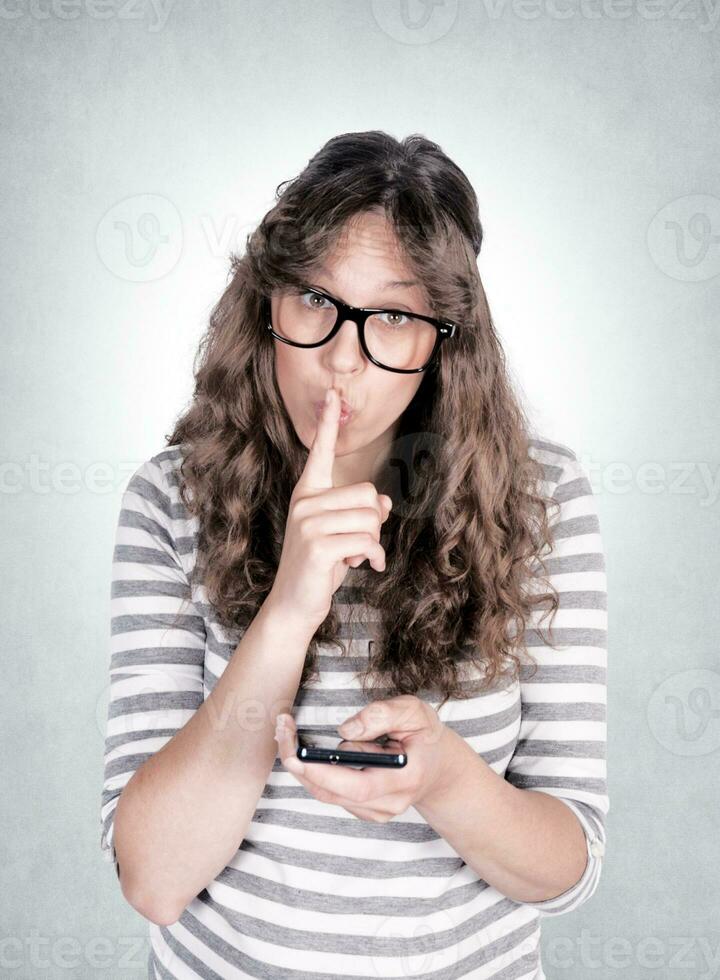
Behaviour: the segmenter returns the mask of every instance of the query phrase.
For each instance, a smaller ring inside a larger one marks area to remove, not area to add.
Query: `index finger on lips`
[[[340,411],[340,399],[335,389],[331,387],[328,391],[330,400],[324,406],[319,418],[315,436],[311,447],[301,479],[302,484],[311,489],[327,489],[332,487],[332,473],[339,425]]]

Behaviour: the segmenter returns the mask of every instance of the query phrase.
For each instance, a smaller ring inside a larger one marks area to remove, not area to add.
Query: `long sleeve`
[[[123,493],[115,538],[111,579],[110,691],[104,752],[104,778],[101,803],[101,845],[103,857],[119,870],[114,844],[114,817],[119,795],[136,770],[179,731],[203,702],[203,672],[205,641],[205,622],[193,604],[187,576],[181,562],[173,529],[173,515],[180,504],[172,498],[162,465],[163,454],[159,454],[137,468]]]
[[[522,719],[518,743],[505,776],[516,787],[544,792],[562,800],[576,815],[585,833],[588,861],[580,880],[562,894],[546,901],[524,903],[549,916],[572,911],[592,896],[599,882],[606,841],[605,819],[609,809],[606,767],[607,586],[604,553],[595,500],[587,475],[573,452],[564,446],[564,464],[553,496],[561,508],[552,510],[553,549],[545,560],[548,577],[559,593],[560,605],[552,624],[552,637],[547,633],[548,617],[541,620],[544,610],[535,610],[534,625],[526,629],[527,648],[539,666],[533,677],[532,668],[523,666],[521,676]],[[557,645],[551,648],[544,643],[539,631]]]

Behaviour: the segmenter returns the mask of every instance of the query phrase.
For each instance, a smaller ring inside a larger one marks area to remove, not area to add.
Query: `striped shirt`
[[[595,500],[586,474],[573,451],[560,444],[534,438],[530,452],[544,465],[544,491],[561,505],[551,512],[553,551],[544,561],[561,603],[552,625],[554,649],[543,643],[548,621],[535,609],[524,638],[539,670],[523,667],[519,679],[466,699],[448,700],[439,711],[439,718],[468,742],[492,769],[517,787],[554,795],[574,812],[585,833],[588,860],[580,880],[561,895],[539,903],[512,900],[481,879],[412,807],[383,824],[357,818],[341,807],[314,799],[276,757],[245,837],[230,863],[188,904],[177,922],[167,926],[149,922],[151,979],[248,977],[281,980],[401,977],[545,980],[540,953],[540,918],[573,911],[597,890],[606,838],[606,683],[607,619],[605,563]],[[202,585],[188,585],[196,555],[197,521],[179,498],[180,446],[174,444],[138,467],[123,493],[114,546],[111,589],[110,696],[106,733],[101,811],[101,850],[118,871],[113,839],[114,817],[119,794],[135,771],[188,721],[221,676],[242,634],[225,630],[216,620]],[[357,677],[376,631],[355,621],[366,569],[352,569],[335,595],[347,656],[331,645],[320,645],[320,678],[297,693],[292,713],[298,725],[334,735],[336,725],[366,704]]]

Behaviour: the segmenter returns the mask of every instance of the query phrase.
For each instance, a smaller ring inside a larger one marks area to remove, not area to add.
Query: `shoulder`
[[[177,444],[167,447],[153,456],[144,464],[155,476],[156,481],[162,486],[165,491],[174,497],[179,496],[180,480],[180,470],[184,457],[183,447]]]
[[[603,549],[598,502],[585,467],[571,448],[566,445],[535,436],[531,441],[529,453],[542,464],[545,474],[545,492],[556,504],[549,517],[553,532],[553,536],[560,544],[565,552],[571,547],[581,546],[584,553],[583,561],[595,570],[604,570]],[[590,552],[599,552],[591,556]]]
[[[179,470],[182,460],[182,454],[180,446],[170,446],[147,459],[137,466],[128,481],[125,493],[141,497],[153,504],[169,519],[173,519],[173,509],[179,498]]]
[[[129,481],[126,493],[143,498],[142,506],[147,508],[148,503],[156,521],[165,527],[181,556],[191,564],[197,544],[198,519],[188,511],[180,493],[181,481],[180,467],[184,458],[183,446],[171,445],[145,460],[135,471]]]
[[[127,487],[140,489],[142,485],[146,484],[167,496],[174,488],[179,490],[180,476],[180,468],[183,458],[182,448],[178,444],[164,449],[142,462],[133,472]]]
[[[567,485],[581,480],[582,486],[575,486],[585,492],[592,492],[585,470],[573,449],[564,444],[550,440],[540,435],[534,434],[529,441],[529,455],[541,464],[544,476],[543,481],[545,485],[544,489],[546,493],[559,499],[560,495],[568,489]]]

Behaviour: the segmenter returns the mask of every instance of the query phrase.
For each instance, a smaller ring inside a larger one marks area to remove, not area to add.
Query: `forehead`
[[[384,281],[380,280],[376,282],[371,283],[374,287],[380,290],[387,291],[407,289],[421,285],[420,279],[411,278],[409,279],[389,279]],[[323,276],[329,280],[334,280],[333,269],[322,263],[315,266],[313,271],[317,274]]]
[[[305,286],[311,285],[338,299],[360,308],[380,308],[403,309],[427,316],[435,316],[439,314],[423,280],[423,276],[403,247],[400,237],[391,220],[376,209],[357,214],[347,220],[334,234],[330,243],[320,251],[306,268],[302,278]]]
[[[322,278],[328,289],[338,292],[360,290],[367,296],[368,289],[373,296],[389,302],[394,299],[425,306],[428,300],[422,281],[411,266],[392,225],[388,219],[375,213],[364,213],[348,221],[339,233],[333,244],[315,263],[312,271]]]
[[[346,222],[338,232],[333,244],[325,258],[325,264],[330,265],[359,259],[385,268],[387,279],[394,278],[399,280],[412,278],[412,273],[402,247],[402,243],[389,219],[385,215],[374,212],[366,212],[354,216]]]

